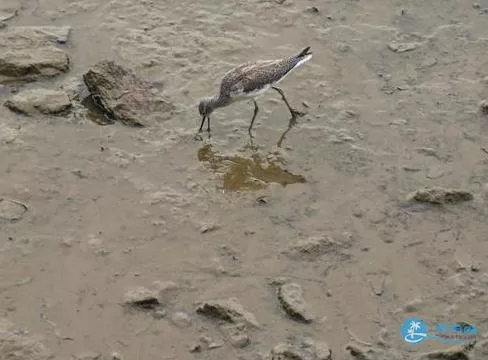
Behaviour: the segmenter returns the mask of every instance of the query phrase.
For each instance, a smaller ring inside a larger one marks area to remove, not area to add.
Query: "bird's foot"
[[[291,107],[290,111],[292,115],[292,116],[296,121],[296,118],[305,116],[307,114],[304,112],[302,112],[292,108]]]
[[[201,136],[201,132],[197,132],[199,133],[195,134],[194,139],[196,141],[202,141],[203,139],[202,134]]]

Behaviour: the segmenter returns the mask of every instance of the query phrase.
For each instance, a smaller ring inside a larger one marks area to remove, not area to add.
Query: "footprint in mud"
[[[198,150],[198,160],[202,162],[208,162],[213,171],[223,173],[223,186],[224,190],[232,191],[245,190],[256,190],[264,188],[270,183],[277,183],[284,186],[297,183],[306,183],[305,176],[294,174],[283,168],[279,160],[268,160],[255,151],[250,157],[246,157],[234,155],[220,155],[212,149],[212,144],[206,144]]]

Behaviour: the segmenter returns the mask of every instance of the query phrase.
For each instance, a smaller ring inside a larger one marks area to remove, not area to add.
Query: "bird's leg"
[[[205,122],[206,116],[203,116],[201,124],[197,134],[196,134],[194,138],[196,139],[194,140],[202,140],[202,138],[200,134],[202,133],[203,126]]]
[[[304,113],[292,108],[288,102],[285,96],[283,91],[279,88],[274,86],[272,88],[278,92],[281,96],[286,105],[290,112],[292,117],[290,120],[290,125],[295,125],[296,123],[296,118],[299,117],[303,116],[306,114]]]
[[[211,131],[210,122],[210,118],[211,117],[207,116],[207,129],[208,137],[211,138]]]
[[[252,119],[249,127],[248,130],[249,135],[251,139],[251,141],[254,136],[252,134],[252,129],[254,122],[259,110],[258,106],[255,100],[253,98],[254,107],[254,111]]]

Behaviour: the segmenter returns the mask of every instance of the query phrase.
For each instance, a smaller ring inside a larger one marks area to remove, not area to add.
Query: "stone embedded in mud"
[[[34,27],[14,27],[0,32],[0,83],[21,82],[29,82],[37,80],[44,77],[49,78],[69,71],[69,57],[64,51],[56,47],[50,36],[41,30]]]
[[[30,89],[16,94],[10,99],[5,102],[4,105],[13,111],[21,113],[30,116],[37,114],[44,114],[55,115],[63,113],[70,108],[72,104],[68,96],[64,91],[43,89]]]
[[[301,321],[308,323],[313,321],[314,317],[309,310],[306,302],[303,296],[303,291],[300,285],[295,283],[289,283],[283,285],[279,287],[278,292],[278,298],[282,307],[289,316],[293,319]]]
[[[232,323],[237,323],[244,322],[255,327],[259,328],[260,325],[253,314],[245,310],[243,306],[235,298],[207,301],[199,303],[195,311],[208,317]]]
[[[338,249],[340,245],[331,238],[327,236],[321,237],[310,237],[305,239],[301,239],[292,244],[285,252],[288,256],[292,258],[296,258],[302,260],[314,260],[320,257],[325,254]]]
[[[48,360],[53,358],[53,355],[50,350],[46,348],[44,344],[40,340],[33,336],[29,336],[26,332],[15,328],[13,324],[2,318],[0,318],[0,360],[22,360],[26,359],[33,360]]]
[[[144,310],[152,310],[157,308],[161,305],[158,298],[158,293],[144,287],[137,287],[127,291],[124,297],[124,304],[128,306]]]
[[[328,345],[324,342],[318,342],[306,337],[304,340],[287,343],[280,343],[273,348],[271,352],[271,360],[332,360],[332,352]]]
[[[442,204],[452,204],[467,201],[473,200],[473,194],[467,191],[458,189],[449,189],[438,187],[429,187],[420,189],[408,195],[408,200],[413,200],[419,202],[424,202],[428,203],[441,205]]]
[[[487,115],[488,115],[488,100],[482,100],[480,103],[479,107],[482,114]]]
[[[234,348],[243,348],[250,344],[250,339],[248,334],[246,325],[243,323],[236,324],[224,324],[220,326],[220,330],[224,336]]]
[[[416,43],[402,43],[392,42],[388,44],[388,48],[392,51],[397,53],[401,53],[409,51],[411,51],[417,48],[420,44]]]
[[[18,201],[0,198],[0,219],[6,220],[11,222],[15,222],[21,220],[23,216],[28,209],[26,205]]]
[[[83,79],[91,95],[96,98],[96,102],[103,113],[113,120],[117,120],[128,126],[142,127],[146,125],[141,121],[148,118],[152,113],[156,113],[164,119],[168,119],[175,108],[173,104],[154,95],[149,84],[138,78],[132,70],[126,69],[112,61],[102,60],[93,66],[83,75]]]
[[[183,312],[176,312],[171,315],[171,320],[174,325],[180,328],[187,328],[191,326],[192,325],[192,321],[189,315]]]
[[[469,352],[472,350],[472,346],[468,345],[467,346],[457,347],[445,350],[440,350],[427,353],[421,355],[415,358],[415,360],[470,360]]]
[[[0,10],[0,25],[5,23],[2,22],[8,21],[16,16],[17,16],[18,12],[17,10],[7,10],[3,9],[5,10]],[[1,25],[0,27],[1,29]]]

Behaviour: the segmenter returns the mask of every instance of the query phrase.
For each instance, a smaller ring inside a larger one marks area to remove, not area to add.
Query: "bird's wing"
[[[221,85],[221,89],[228,92],[230,96],[236,96],[258,89],[262,88],[270,83],[275,81],[281,77],[280,73],[280,60],[269,60],[260,62],[244,64],[230,71],[225,75]]]

